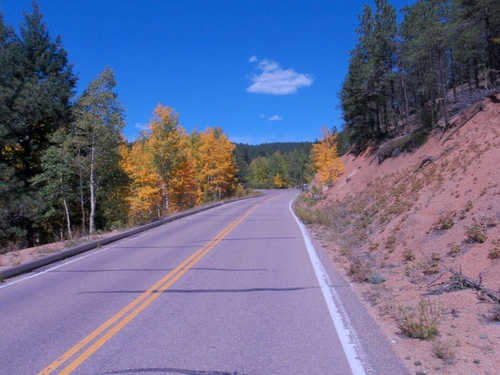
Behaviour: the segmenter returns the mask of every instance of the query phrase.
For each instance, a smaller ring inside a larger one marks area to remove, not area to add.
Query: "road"
[[[312,249],[289,207],[297,191],[269,191],[266,196],[231,203],[169,223],[135,236],[7,281],[0,286],[0,375],[48,374],[173,374],[209,375],[372,374],[407,374],[406,370],[344,281],[327,263],[321,251]]]

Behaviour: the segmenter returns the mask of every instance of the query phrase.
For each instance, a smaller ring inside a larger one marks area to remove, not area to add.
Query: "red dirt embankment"
[[[331,225],[314,227],[317,236],[335,264],[354,281],[354,288],[394,345],[395,349],[413,374],[497,374],[500,367],[500,323],[500,305],[493,303],[495,296],[500,297],[500,106],[498,96],[483,101],[482,109],[462,126],[449,129],[444,135],[439,131],[432,133],[426,143],[415,151],[386,159],[380,165],[376,155],[369,151],[359,156],[344,155],[345,171],[332,187],[324,191],[311,209],[330,216]],[[435,306],[439,334],[431,340],[410,338],[401,332],[403,310],[414,317],[406,321],[406,325],[419,321],[418,306],[423,295],[425,299],[426,313],[432,314],[430,307]],[[458,126],[474,113],[472,109],[451,120]],[[486,294],[473,288],[475,282],[479,288],[486,288]]]

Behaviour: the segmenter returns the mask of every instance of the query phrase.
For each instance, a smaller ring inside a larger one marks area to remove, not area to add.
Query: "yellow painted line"
[[[242,216],[237,219],[204,246],[189,257],[173,270],[161,279],[136,299],[85,338],[40,372],[38,375],[46,375],[50,374],[62,365],[110,327],[122,318],[123,319],[81,354],[58,374],[69,374],[79,366],[134,318],[158,297],[201,259],[223,239],[255,209],[259,206],[280,196],[274,196],[258,204],[251,208]],[[130,314],[123,318],[129,311]]]

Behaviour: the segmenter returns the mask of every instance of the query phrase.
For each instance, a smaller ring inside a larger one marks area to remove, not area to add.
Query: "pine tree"
[[[58,129],[68,125],[71,120],[71,101],[76,83],[76,78],[73,74],[60,38],[52,39],[41,14],[38,5],[33,3],[33,14],[24,14],[24,22],[20,26],[20,36],[16,35],[11,27],[4,24],[3,17],[0,17],[0,179],[0,230],[6,236],[0,235],[0,243],[8,241],[17,242],[21,246],[34,244],[39,238],[37,216],[43,214],[40,203],[36,198],[32,179],[42,172],[42,154],[51,144],[51,136]]]
[[[449,84],[448,79],[450,68],[450,55],[451,37],[449,20],[451,8],[448,0],[420,0],[412,6],[404,8],[405,17],[401,27],[401,33],[403,38],[402,49],[402,57],[405,61],[410,82],[413,86],[413,104],[419,108],[420,123],[425,127],[436,127],[440,108],[446,125],[448,121],[448,90]]]
[[[68,63],[67,54],[62,45],[61,37],[57,37],[53,42],[37,3],[33,3],[33,14],[25,14],[25,21],[20,27],[20,39],[17,52],[20,58],[16,76],[21,80],[20,91],[15,104],[19,119],[16,134],[20,148],[18,159],[21,163],[20,175],[27,181],[41,171],[41,153],[50,144],[49,139],[50,135],[60,128],[68,125],[72,117],[71,102],[76,84],[76,78],[72,71],[72,66]]]

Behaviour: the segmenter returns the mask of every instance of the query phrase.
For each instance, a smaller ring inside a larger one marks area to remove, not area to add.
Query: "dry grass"
[[[416,310],[417,311],[409,311],[409,309],[400,306],[399,309],[401,315],[398,323],[398,327],[402,335],[412,338],[427,340],[432,338],[438,335],[438,329],[440,317],[439,309],[430,301],[422,297]]]

